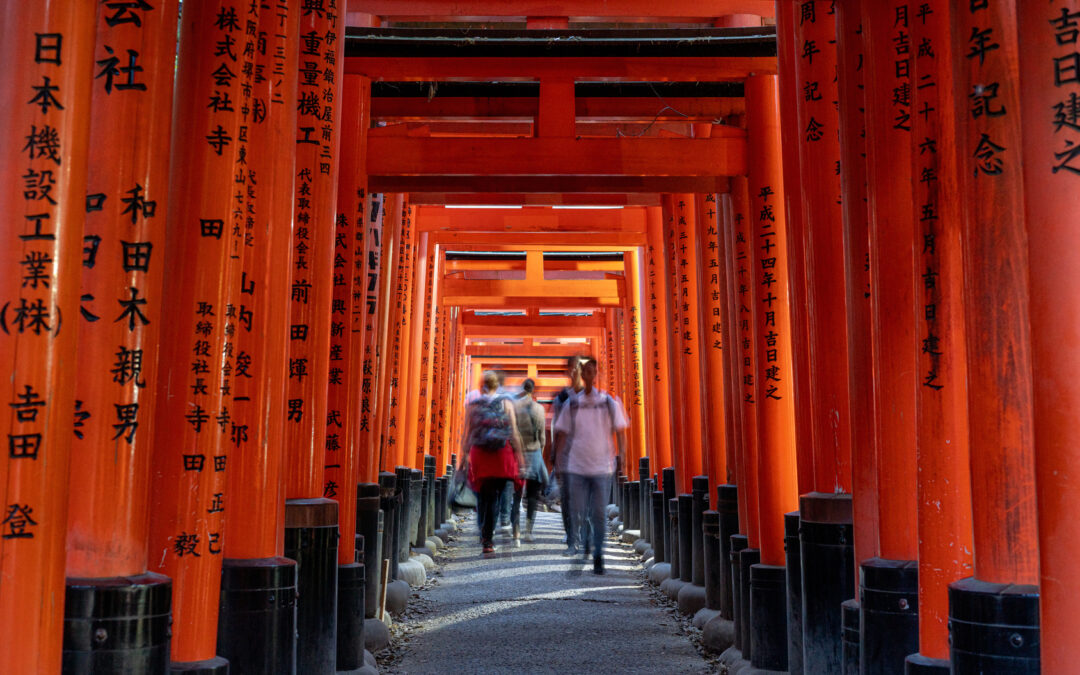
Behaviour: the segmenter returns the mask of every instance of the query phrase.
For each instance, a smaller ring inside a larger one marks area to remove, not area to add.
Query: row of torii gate
[[[338,577],[356,580],[357,497],[394,498],[386,472],[426,469],[429,488],[452,472],[464,397],[483,367],[539,378],[541,397],[562,385],[552,364],[579,350],[599,356],[605,385],[628,405],[632,434],[623,467],[673,468],[678,493],[706,475],[711,492],[737,485],[738,525],[751,561],[747,651],[757,668],[827,674],[846,669],[842,627],[861,671],[919,672],[1072,672],[1077,656],[1077,501],[1076,282],[1070,280],[1080,168],[1080,4],[1075,0],[667,1],[661,17],[647,4],[386,0],[188,0],[178,21],[178,2],[56,0],[3,5],[0,197],[7,217],[1,229],[0,346],[7,378],[0,485],[0,673],[110,670],[134,662],[147,671],[226,672],[330,672],[351,669],[333,641],[336,608],[373,577],[335,590]],[[255,649],[292,620],[300,636],[273,652]],[[277,583],[281,592],[256,609],[243,593]],[[510,21],[503,30],[445,28],[452,21]],[[785,515],[794,512],[799,552],[785,551]],[[779,578],[783,603],[764,589]]]

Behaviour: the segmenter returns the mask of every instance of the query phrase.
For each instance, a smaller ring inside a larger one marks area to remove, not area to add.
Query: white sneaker
[[[520,548],[521,544],[521,542],[520,537],[514,537],[512,538],[511,547],[514,548]]]
[[[532,533],[530,532],[526,532],[523,536],[525,541],[530,543],[534,541],[534,537]]]
[[[512,531],[511,525],[507,524],[507,525],[500,526],[498,529],[500,533],[504,533],[508,534]]]

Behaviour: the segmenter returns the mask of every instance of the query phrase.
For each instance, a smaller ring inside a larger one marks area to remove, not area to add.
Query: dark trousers
[[[542,482],[533,480],[526,480],[525,495],[527,522],[531,523],[534,519],[537,508],[540,493],[542,489]],[[517,500],[518,504],[515,508],[516,510],[520,504],[521,497],[519,492]]]
[[[576,474],[572,476],[571,491],[574,495],[575,517],[582,523],[587,522],[591,527],[591,536],[592,552],[595,558],[602,557],[604,535],[606,527],[605,510],[609,494],[611,478],[609,474],[593,476]],[[586,541],[586,551],[590,547]]]
[[[501,494],[510,479],[504,478],[487,478],[482,480],[478,494],[478,512],[480,520],[482,542],[489,543],[493,540],[494,530],[498,516],[498,505]]]

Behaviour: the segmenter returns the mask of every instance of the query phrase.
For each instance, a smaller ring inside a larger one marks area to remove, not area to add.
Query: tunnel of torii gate
[[[387,633],[383,608],[406,600],[410,550],[447,528],[467,397],[487,369],[504,371],[509,387],[533,378],[541,405],[567,385],[566,359],[587,353],[600,361],[600,386],[623,402],[630,424],[613,494],[622,527],[651,551],[649,579],[729,635],[724,663],[792,673],[1075,673],[1080,657],[1080,280],[1067,274],[1080,244],[1080,0],[667,0],[271,0],[5,1],[2,6],[0,146],[0,351],[4,380],[0,474],[0,673],[365,673],[364,645]]]

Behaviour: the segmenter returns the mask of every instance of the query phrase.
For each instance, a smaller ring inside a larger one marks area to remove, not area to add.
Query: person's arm
[[[468,443],[471,432],[471,421],[472,416],[469,413],[469,404],[466,407],[466,417],[463,426],[463,432],[460,440],[461,450],[459,457],[457,470],[461,470],[465,465],[467,459],[469,448]]]
[[[545,422],[543,409],[541,405],[535,402],[532,409],[534,424],[534,428],[538,430],[539,449],[542,453],[545,443]]]

